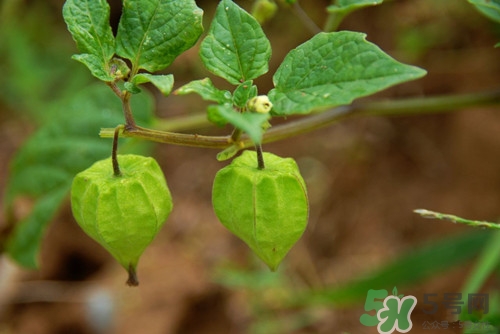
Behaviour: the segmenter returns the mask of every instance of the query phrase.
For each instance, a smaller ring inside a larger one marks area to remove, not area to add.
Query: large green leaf
[[[109,63],[114,54],[115,46],[114,37],[109,22],[110,9],[106,0],[67,0],[63,8],[63,16],[68,28],[74,39],[81,54],[72,57],[86,65],[94,76],[104,81],[112,81],[113,77],[110,73],[110,68]]]
[[[6,209],[11,210],[17,198],[25,197],[34,199],[34,208],[26,218],[16,223],[15,228],[7,243],[7,251],[12,258],[22,265],[31,268],[36,267],[38,247],[46,227],[56,212],[65,196],[69,192],[74,175],[91,165],[95,161],[108,157],[111,152],[111,141],[98,138],[100,127],[113,127],[123,122],[120,102],[107,87],[99,85],[87,88],[68,102],[57,105],[55,109],[60,111],[53,114],[53,120],[47,123],[31,136],[11,161],[9,181],[6,190]],[[131,100],[135,118],[145,125],[152,123],[153,99],[147,94],[142,94]],[[120,146],[120,151],[127,151],[123,142]]]
[[[122,16],[120,20],[116,39],[117,43],[116,53],[120,56],[130,60],[134,70],[143,69],[152,72],[162,70],[171,64],[178,55],[193,46],[203,31],[202,22],[203,11],[197,7],[194,0],[124,0]]]
[[[217,6],[215,17],[210,27],[208,34],[201,44],[200,56],[207,69],[213,73],[225,79],[231,83],[237,85],[245,81],[254,79],[268,71],[268,62],[271,55],[271,49],[270,44],[261,27],[254,17],[249,14],[230,0],[224,0]]]
[[[365,40],[366,35],[361,33],[342,31],[343,32],[321,33],[290,52],[278,69],[273,78],[275,88],[269,92],[269,97],[273,105],[273,112],[278,115],[305,114],[314,110],[349,104],[355,99],[375,93],[396,84],[419,78],[426,74],[425,70],[397,62],[375,45]]]
[[[500,0],[468,0],[468,2],[472,4],[483,14],[489,18],[499,23],[500,23]]]

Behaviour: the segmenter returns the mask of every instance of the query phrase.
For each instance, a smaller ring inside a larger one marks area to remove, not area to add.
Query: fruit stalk
[[[256,145],[255,145],[257,157],[258,167],[259,170],[261,170],[265,169],[265,164],[262,151],[262,145],[260,144]]]
[[[129,275],[127,280],[126,283],[128,286],[135,287],[139,285],[139,283],[135,267],[131,264],[130,263],[128,270],[128,275]]]
[[[115,128],[112,147],[112,159],[113,173],[115,177],[117,177],[121,176],[121,172],[118,161],[117,156],[118,146],[118,142],[119,134],[123,127],[124,126],[120,125]]]

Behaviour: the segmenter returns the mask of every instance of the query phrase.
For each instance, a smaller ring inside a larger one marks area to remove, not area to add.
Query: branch
[[[362,116],[396,116],[419,115],[442,112],[448,112],[460,110],[472,107],[482,107],[500,104],[500,90],[462,95],[453,95],[425,98],[416,98],[401,100],[357,103],[347,106],[338,107],[324,112],[303,117],[282,125],[270,128],[263,136],[263,143],[269,143],[285,139],[326,127],[348,118]],[[230,136],[206,136],[194,134],[187,134],[155,130],[134,126],[127,126],[120,136],[138,138],[157,142],[177,145],[221,149],[237,144],[240,149],[252,147],[253,143],[247,135],[242,135],[237,143],[232,140]],[[114,134],[114,128],[103,128],[100,133],[101,138],[112,138]]]

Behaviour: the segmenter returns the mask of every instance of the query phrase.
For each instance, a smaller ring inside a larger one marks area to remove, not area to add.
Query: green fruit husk
[[[121,172],[121,176],[114,176],[111,158],[99,161],[87,169],[76,175],[73,181],[71,192],[71,203],[73,215],[80,226],[88,235],[106,249],[129,273],[127,284],[133,286],[138,284],[136,273],[136,268],[141,255],[154,238],[166,221],[172,209],[172,198],[162,171],[158,164],[153,158],[134,155],[118,155],[118,160]]]
[[[252,250],[272,271],[276,270],[283,259],[296,242],[300,239],[307,225],[308,217],[308,200],[305,183],[294,160],[290,158],[282,158],[270,153],[263,153],[266,168],[258,169],[255,152],[245,151],[229,165],[219,171],[214,180],[212,201],[215,213],[224,226],[248,245]]]

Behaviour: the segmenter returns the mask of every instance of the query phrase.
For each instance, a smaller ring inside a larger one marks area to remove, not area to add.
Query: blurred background
[[[479,220],[497,221],[500,215],[500,116],[497,108],[465,109],[451,113],[419,116],[353,118],[316,132],[265,145],[263,150],[296,159],[307,184],[310,201],[310,218],[307,230],[276,273],[272,273],[254,257],[240,240],[230,234],[218,221],[211,207],[211,188],[215,173],[228,163],[215,160],[216,150],[160,145],[148,147],[163,168],[174,200],[174,209],[165,227],[142,257],[137,270],[141,284],[137,289],[125,286],[126,272],[99,246],[85,235],[72,218],[68,199],[56,213],[42,240],[38,271],[23,269],[5,256],[0,258],[0,334],[106,333],[376,333],[376,329],[359,324],[368,289],[398,289],[400,294],[416,296],[419,302],[412,315],[414,333],[464,333],[451,309],[442,304],[446,293],[460,293],[481,255],[482,247],[495,233],[422,218],[412,212],[420,207]],[[353,13],[344,20],[339,29],[365,32],[368,39],[399,61],[425,68],[429,74],[421,80],[399,85],[364,100],[369,101],[480,92],[499,88],[500,73],[499,50],[492,47],[500,40],[500,28],[464,0],[394,0]],[[55,121],[53,111],[62,112],[74,95],[96,84],[84,66],[69,58],[77,51],[61,15],[63,0],[2,0],[0,6],[0,186],[6,190],[12,167],[11,159],[36,130]],[[273,48],[269,73],[256,80],[260,94],[272,89],[272,75],[287,52],[313,36],[291,9],[282,4],[275,17],[263,26]],[[175,74],[175,89],[190,81],[210,76],[218,88],[231,88],[205,71],[198,57],[199,41],[196,46],[182,55],[164,72]],[[195,96],[161,96],[151,89],[157,117],[186,116],[203,112],[207,103]],[[8,216],[20,220],[33,210],[34,200],[29,196],[20,196],[1,218],[0,227],[8,225]],[[321,27],[327,16],[325,9],[330,1],[301,1],[303,10]],[[499,272],[497,267],[480,289],[490,296],[490,311],[500,317],[496,296]],[[203,10],[205,31],[212,19],[217,1],[196,1]],[[434,314],[427,314],[421,301],[430,293],[439,306]],[[210,127],[186,131],[201,134],[228,134],[231,129]],[[121,1],[113,0],[111,22],[115,30],[119,19]],[[427,329],[425,323],[450,322],[450,326]],[[235,1],[249,11],[253,1]],[[88,130],[97,137],[100,126]],[[121,117],[121,109],[110,111]]]

